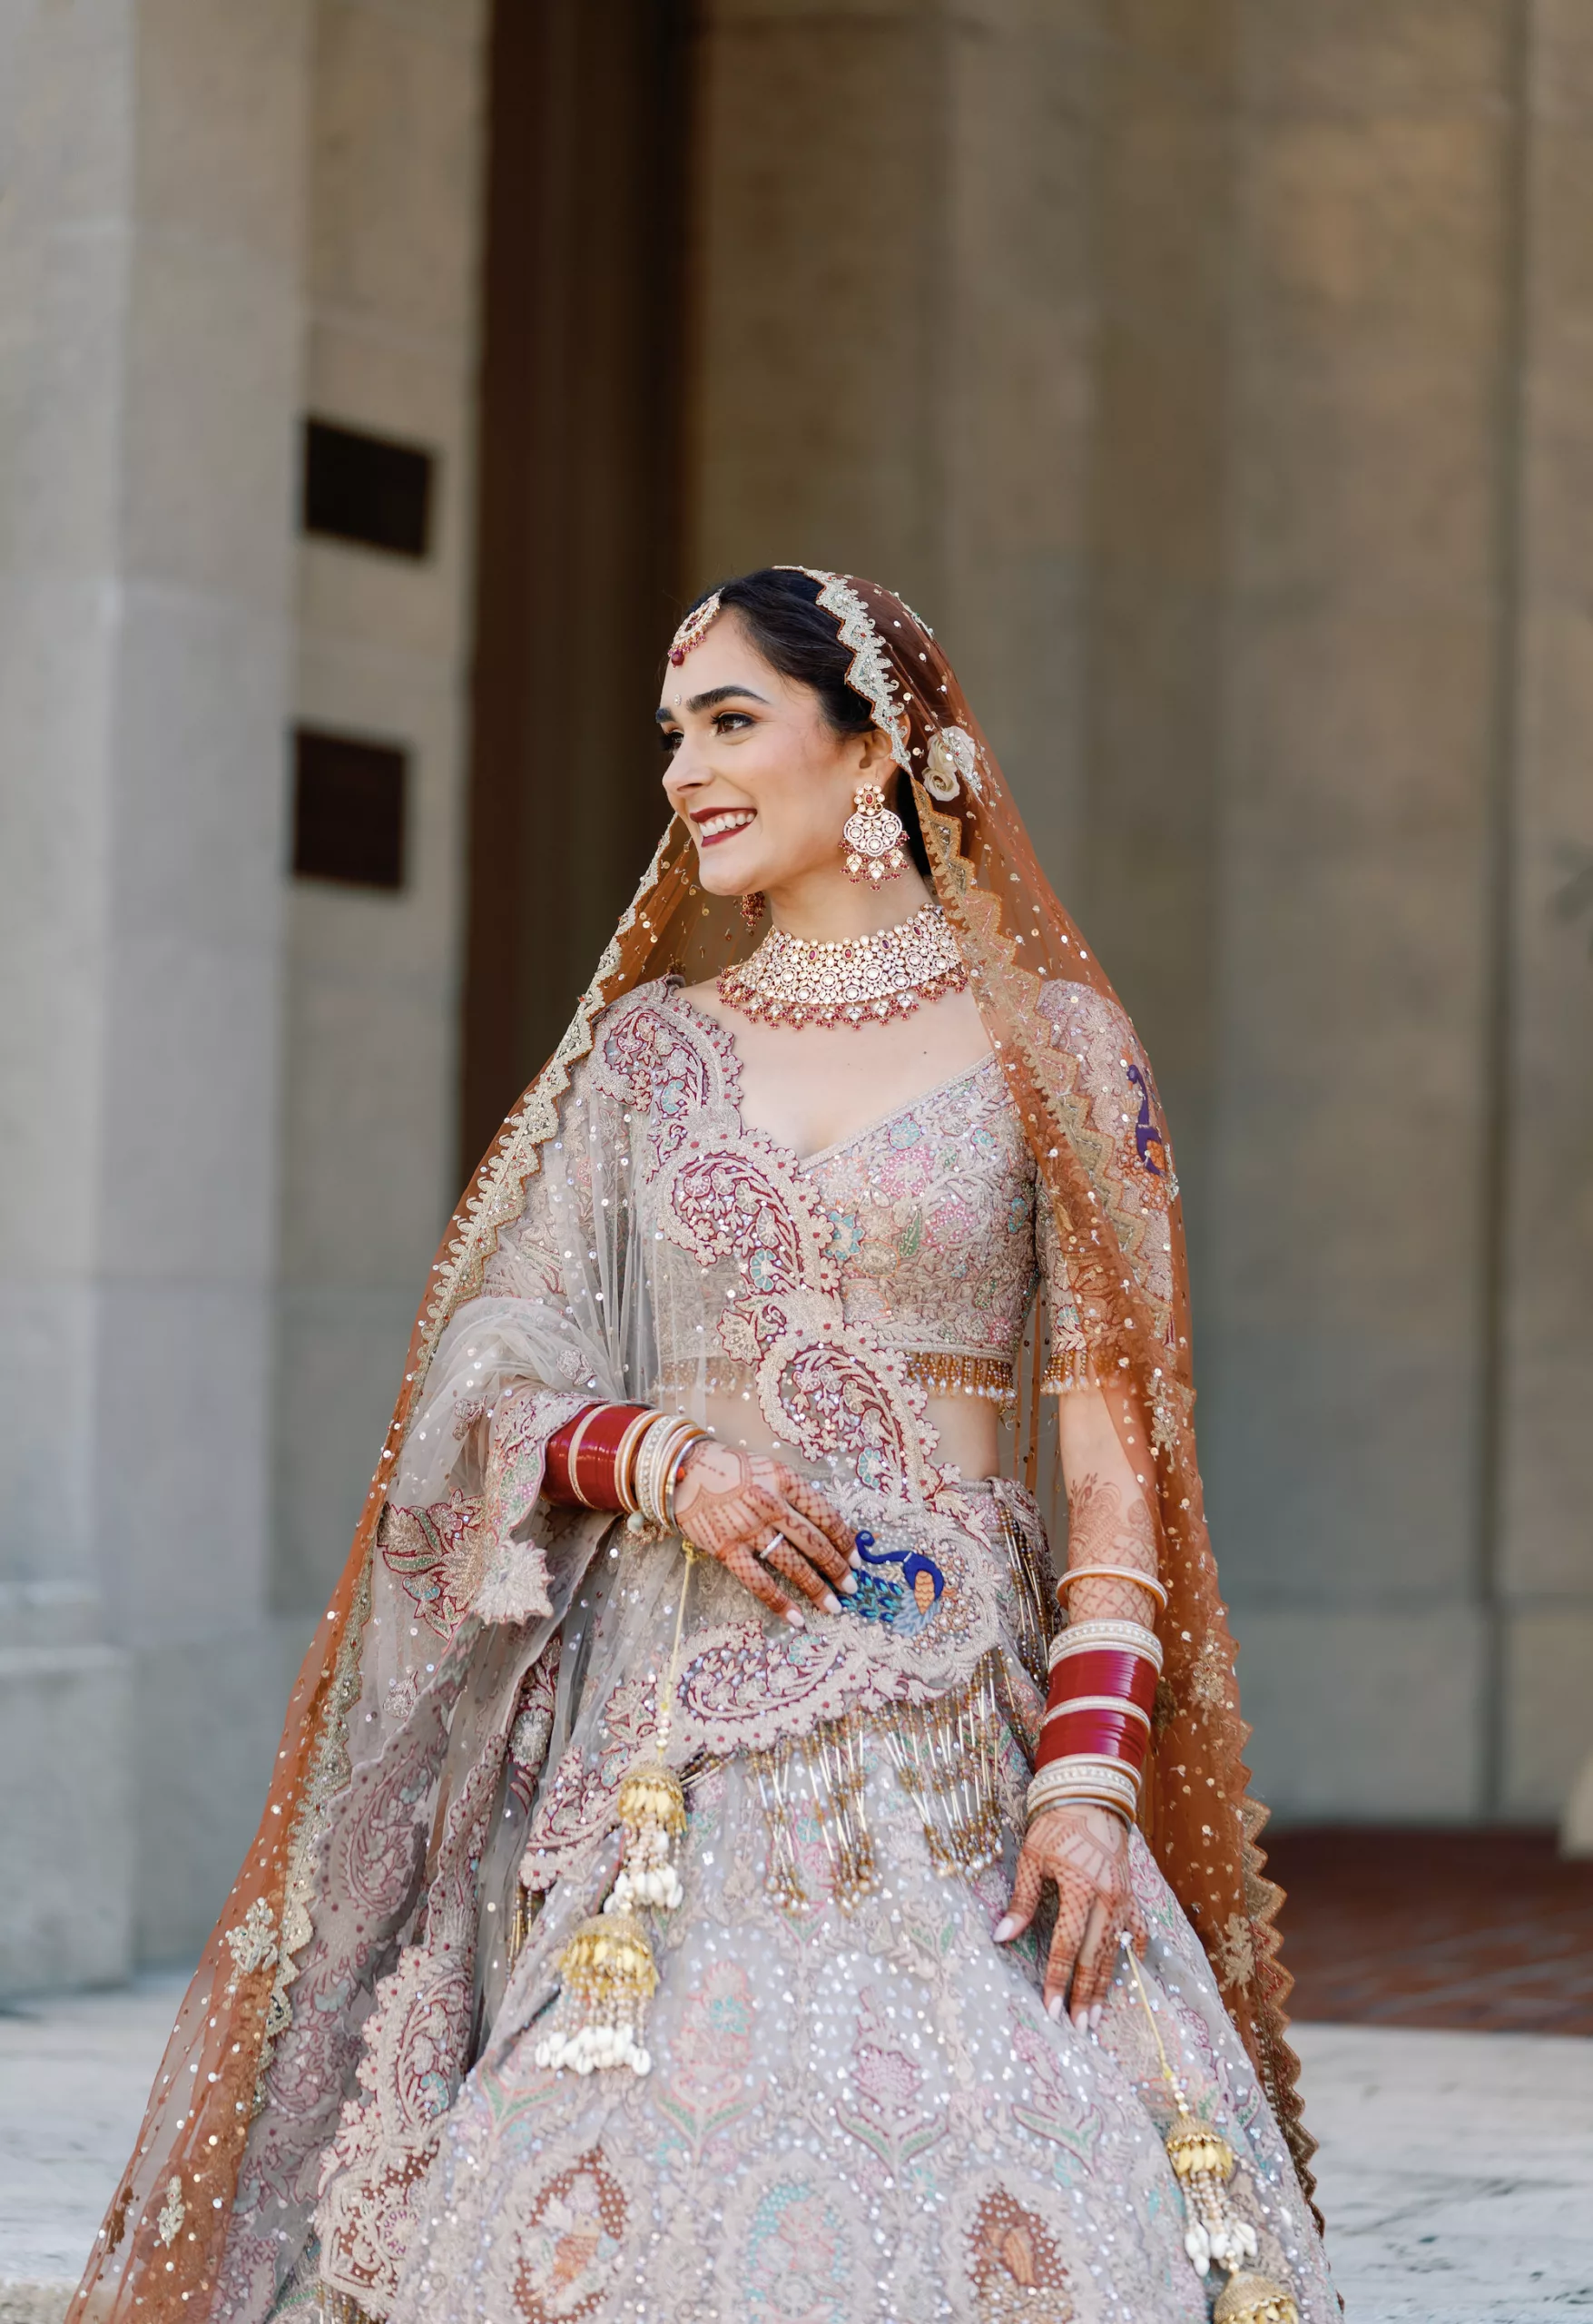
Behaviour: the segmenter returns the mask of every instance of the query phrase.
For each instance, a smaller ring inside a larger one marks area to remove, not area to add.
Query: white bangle
[[[640,1514],[664,1532],[675,1531],[672,1492],[680,1462],[692,1447],[708,1433],[682,1414],[660,1413],[641,1441],[635,1462],[635,1499]]]
[[[1048,1668],[1054,1671],[1059,1662],[1074,1655],[1092,1650],[1113,1649],[1128,1652],[1151,1663],[1159,1675],[1163,1668],[1163,1648],[1154,1630],[1146,1626],[1123,1619],[1103,1618],[1070,1624],[1052,1638],[1047,1653]]]
[[[1029,1820],[1047,1807],[1068,1801],[1098,1806],[1116,1814],[1131,1825],[1135,1820],[1138,1799],[1138,1778],[1119,1760],[1087,1755],[1073,1755],[1049,1762],[1032,1779],[1027,1794],[1027,1813]]]

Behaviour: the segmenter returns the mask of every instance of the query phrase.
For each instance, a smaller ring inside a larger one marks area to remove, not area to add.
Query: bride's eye
[[[661,749],[666,756],[674,755],[678,749],[681,739],[680,730],[659,728],[657,732]]]

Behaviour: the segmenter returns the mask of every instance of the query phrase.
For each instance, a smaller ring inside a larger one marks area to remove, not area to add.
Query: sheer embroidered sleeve
[[[1096,1385],[1087,1341],[1074,1289],[1069,1277],[1063,1241],[1043,1180],[1037,1188],[1036,1241],[1037,1259],[1048,1320],[1048,1355],[1041,1385],[1044,1393],[1058,1395]]]

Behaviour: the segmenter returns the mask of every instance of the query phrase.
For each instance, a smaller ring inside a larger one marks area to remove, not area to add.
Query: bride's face
[[[672,805],[697,839],[701,886],[713,895],[777,890],[813,872],[841,869],[841,824],[852,811],[854,791],[863,782],[890,789],[890,748],[877,729],[860,736],[839,737],[829,724],[812,690],[777,673],[757,651],[733,611],[721,615],[683,665],[667,667],[656,716],[668,761],[664,784]]]

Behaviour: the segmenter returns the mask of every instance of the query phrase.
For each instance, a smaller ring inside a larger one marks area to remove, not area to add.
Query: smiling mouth
[[[755,818],[755,810],[723,810],[693,817],[700,850],[721,842],[748,827]]]

